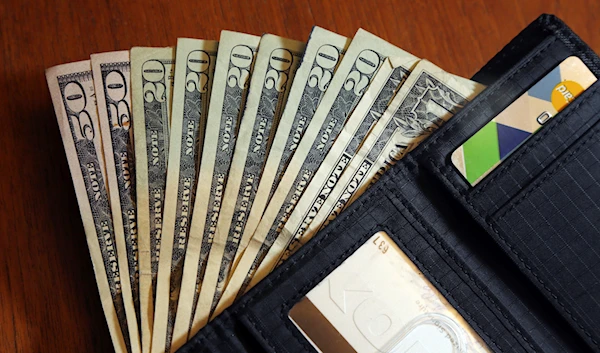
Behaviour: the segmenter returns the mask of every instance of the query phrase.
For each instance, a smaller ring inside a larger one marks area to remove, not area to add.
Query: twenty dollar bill
[[[153,314],[162,230],[162,220],[166,179],[171,103],[171,93],[174,65],[174,52],[172,48],[146,48],[136,47],[131,49],[131,76],[136,172],[136,190],[140,276],[140,299],[142,348],[145,353],[150,351],[153,322]]]
[[[173,334],[172,348],[176,349],[186,342],[189,334],[193,334],[199,329],[199,325],[193,325],[196,305],[207,258],[215,231],[234,147],[239,120],[244,110],[248,85],[251,75],[255,55],[260,37],[222,30],[219,43],[208,115],[198,180],[196,194],[183,270],[183,274]]]
[[[217,51],[218,42],[180,38],[177,44],[170,132],[170,140],[165,196],[165,205],[162,229],[161,252],[158,273],[152,347],[152,352],[170,352],[173,329],[174,325],[185,256],[196,188],[197,174],[203,141],[208,106]]]
[[[237,264],[216,312],[220,311],[231,304],[234,299],[245,293],[255,272],[267,251],[277,237],[300,197],[346,122],[347,118],[358,103],[381,65],[387,56],[396,56],[408,59],[416,59],[414,56],[362,29],[357,32],[332,81],[316,111],[273,196],[270,201],[260,222],[247,248]]]
[[[118,258],[123,291],[130,291],[133,301],[136,315],[135,326],[130,326],[129,337],[139,345],[140,340],[138,327],[140,322],[139,297],[139,276],[138,253],[137,225],[135,201],[135,183],[131,105],[131,93],[129,51],[121,51],[90,55],[94,80],[100,131],[102,138],[106,169],[106,179],[112,213],[115,235],[118,242],[124,241],[125,252],[121,252]]]
[[[253,204],[273,137],[287,100],[288,95],[305,47],[304,43],[268,34],[262,37],[249,90],[249,95],[238,135],[216,231],[208,258],[196,312],[197,319],[202,327],[206,324],[222,292],[236,250],[248,219],[248,214]]]
[[[388,58],[383,64],[346,124],[308,186],[290,216],[277,240],[268,252],[280,254],[284,249],[279,248],[279,244],[289,241],[288,247],[293,248],[293,241],[297,241],[302,235],[333,189],[365,138],[382,115],[399,89],[409,73],[409,69],[418,61],[412,58]],[[262,267],[268,265],[271,260],[268,255],[263,261]]]
[[[215,298],[219,298],[224,287],[224,282],[228,279],[232,265],[236,263],[255,231],[264,211],[304,133],[333,77],[336,70],[351,40],[319,27],[314,27],[312,31],[300,66],[295,76],[285,108],[277,129],[251,209],[247,217],[247,221],[241,237],[230,237],[225,247],[229,252],[222,255],[220,277],[216,287]]]
[[[211,311],[221,296],[234,264],[246,247],[262,216],[265,208],[280,179],[280,178],[306,129],[337,68],[349,43],[350,39],[318,27],[314,27],[307,44],[305,52],[291,87],[288,99],[272,143],[258,187],[250,211],[246,210],[246,223],[240,235],[228,236],[224,245],[214,246],[210,254],[216,258],[208,263],[207,278],[217,276],[216,284],[204,287],[203,294],[208,299],[212,298]]]
[[[300,244],[304,244],[323,226],[336,217],[346,207],[357,198],[382,174],[435,130],[460,110],[466,103],[474,98],[484,87],[478,83],[451,75],[426,60],[422,60],[415,68],[386,111],[365,141],[309,226],[299,239]]]

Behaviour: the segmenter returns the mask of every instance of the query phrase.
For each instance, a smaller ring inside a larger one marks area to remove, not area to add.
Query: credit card
[[[565,60],[506,108],[452,153],[451,158],[452,163],[471,185],[475,186],[507,158],[512,153],[553,117],[598,80],[585,64],[578,57],[572,56]]]
[[[482,340],[457,311],[447,302],[443,296],[425,277],[385,232],[379,232],[374,235],[295,305],[289,312],[290,319],[317,351],[324,353],[342,353],[349,352],[372,353],[385,352],[408,353],[476,353],[491,352]]]

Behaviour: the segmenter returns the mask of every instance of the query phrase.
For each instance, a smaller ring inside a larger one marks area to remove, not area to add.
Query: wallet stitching
[[[577,49],[578,51],[577,55],[579,55],[587,65],[598,71],[598,66],[597,62],[593,57],[591,58],[587,55],[591,52],[594,56],[595,55],[591,50],[576,34],[571,31],[567,31],[565,23],[554,17],[549,19],[547,26],[552,30],[567,47],[571,46]]]
[[[313,347],[308,346],[305,339],[302,339],[295,328],[291,326],[290,320],[285,320],[285,313],[290,310],[290,304],[298,301],[303,294],[296,294],[289,300],[283,303],[280,317],[292,335],[305,350],[310,351]],[[259,297],[266,289],[274,287],[271,283],[279,281],[283,274],[289,271],[290,267],[296,264],[310,253],[314,252],[317,247],[327,239],[331,233],[331,230],[316,242],[312,250],[302,255],[296,260],[290,259],[291,264],[262,290],[256,293],[245,305],[247,305],[254,301],[254,297]],[[325,268],[319,272],[315,278],[320,278],[333,267],[344,261],[351,252],[355,251],[361,244],[357,242],[340,256],[336,258]],[[247,317],[265,341],[274,352],[276,348],[273,343],[264,332],[257,324],[257,320],[249,314]],[[313,279],[308,282],[298,293],[303,293],[317,284],[321,280]],[[365,203],[375,196],[370,195],[369,197],[358,205],[357,209],[363,207]],[[343,218],[340,222],[355,214],[358,211],[355,209]],[[338,229],[337,226],[332,230]],[[377,229],[376,226],[372,228]]]
[[[449,132],[456,128],[456,126],[450,126],[448,130],[444,131],[439,136],[433,136],[435,137],[432,142],[431,140],[431,145],[432,145],[438,142],[438,140]],[[547,44],[547,47],[541,50],[534,57],[530,58],[527,62],[522,64],[522,66],[525,66],[530,62],[537,57],[542,54],[543,51],[547,50],[552,43],[554,43],[556,38],[553,39],[555,40],[553,40]],[[197,337],[192,344],[190,348],[197,348],[204,340],[205,342],[205,336],[203,335]],[[238,309],[236,310],[232,310],[232,313],[237,313],[242,309],[249,305],[252,300],[253,302],[253,297],[260,294],[262,291],[258,293],[257,293],[252,297]],[[274,281],[276,281],[292,266],[300,260],[306,256],[302,256],[291,263],[279,276],[274,279]],[[427,270],[427,271],[430,275],[430,277],[434,279],[438,285],[440,285],[443,289],[443,286],[439,284],[435,278],[426,267],[419,261],[417,259],[414,255],[414,260],[412,261],[418,262],[421,266],[423,268]],[[363,201],[361,201],[361,205],[357,207],[356,208],[351,214],[348,214],[346,218],[350,217],[352,215],[357,211],[356,209],[358,209],[364,206],[364,205],[368,200],[372,198],[373,197],[369,197]],[[547,23],[548,27],[552,28],[555,32],[563,32],[562,29],[556,29],[556,25],[549,23]],[[322,237],[321,241],[318,242],[313,249],[320,243],[326,239],[331,231],[330,231]],[[429,143],[426,147],[425,145],[423,150],[419,152],[419,157],[422,153],[422,152],[426,151],[430,148],[430,144]],[[507,80],[521,71],[525,67],[522,67],[511,75]],[[256,328],[256,323],[254,319],[250,316],[248,316],[248,318],[255,326]],[[412,256],[412,253],[406,246],[403,241],[398,239],[404,246],[407,250]],[[265,340],[269,341],[261,330],[257,328]],[[436,242],[446,251],[447,251],[445,247],[436,239]],[[457,264],[466,275],[470,278],[470,277],[464,270],[461,266]],[[213,331],[215,330],[210,330],[210,332],[214,337],[217,333]],[[470,206],[476,211],[477,214],[481,216],[481,214],[474,209],[473,204],[472,206],[469,201]],[[507,210],[507,211],[503,213],[501,217],[503,217],[511,210]],[[500,236],[498,237],[502,238],[502,236],[498,234],[496,229],[492,226],[492,229]],[[497,345],[493,340],[490,335],[486,333],[487,336],[491,339],[493,343]],[[518,47],[520,43],[517,43],[511,47],[515,47],[514,48]],[[269,284],[265,289],[273,287],[273,285]],[[435,167],[440,173],[441,171],[436,165]],[[414,218],[416,218],[414,214],[408,210]],[[422,222],[418,221],[421,225],[421,226],[425,228]],[[467,116],[471,114],[472,114],[470,110],[466,115]],[[489,92],[490,96],[496,90]],[[473,320],[477,326],[481,328],[477,323],[475,320]],[[589,336],[589,333],[582,328],[587,335]],[[306,344],[301,342],[304,347],[307,348]],[[274,349],[273,345],[269,343],[270,347]],[[563,40],[563,42],[570,43],[572,42]],[[331,230],[333,231],[340,227],[336,227]],[[482,190],[478,189],[476,194],[480,192]],[[519,204],[515,204],[511,209],[517,206]],[[504,242],[510,247],[511,247],[509,243]],[[565,308],[566,312],[570,314],[568,310]],[[476,104],[477,105],[473,105],[473,109],[478,105]],[[296,330],[290,330],[294,333],[295,333]],[[355,250],[353,246],[350,250]],[[346,254],[346,252],[345,252],[343,257],[345,258]],[[531,190],[529,193],[533,192],[535,190]],[[553,295],[554,298],[557,299],[556,296]],[[452,181],[448,180],[449,181],[453,184],[454,184]],[[388,228],[386,227],[382,227],[383,229]],[[537,277],[532,271],[532,274]],[[487,294],[484,293],[484,294],[487,298]],[[376,230],[377,227],[372,228]],[[284,317],[285,316],[285,312],[283,312]],[[497,179],[497,176],[493,177]],[[541,184],[544,181],[540,181]],[[340,222],[344,222],[341,219]],[[596,344],[595,340],[594,342],[593,340],[594,344]],[[306,254],[313,252],[311,251]],[[519,258],[522,262],[524,261]],[[548,18],[547,21],[546,22],[549,22]],[[580,46],[576,44],[579,48]],[[518,257],[519,255],[515,253]],[[527,339],[523,337],[526,341]],[[498,348],[501,350],[500,346]],[[486,99],[482,99],[482,101],[484,100]],[[503,316],[505,316],[506,317],[504,313]],[[289,320],[285,320],[286,322]],[[481,330],[485,332],[483,329]],[[481,103],[481,100],[480,102],[477,103]],[[524,195],[523,198],[525,197]],[[529,268],[528,269],[531,271]],[[574,318],[573,319],[576,321]]]
[[[587,62],[591,62],[587,54],[589,49],[577,41],[573,42],[570,33],[565,33],[565,29],[556,25],[555,21],[549,16],[545,25],[551,30],[552,38],[546,45],[544,48],[540,48],[538,52],[522,64],[521,67],[507,76],[503,77],[496,87],[486,91],[481,97],[481,99],[471,104],[470,109],[463,118],[468,120],[468,116],[474,114],[473,109],[474,109],[485,101],[490,96],[502,87],[512,78],[523,70],[530,62],[539,57],[543,53],[548,50],[553,43],[560,38],[560,41],[564,44],[568,46],[576,47],[579,53],[576,53],[585,58]],[[440,132],[439,134],[431,136],[430,141],[418,153],[417,157],[432,148],[436,148],[437,144],[441,143],[439,140],[458,127],[458,123],[450,124],[450,126],[445,130]],[[514,45],[517,47],[518,43]]]
[[[269,289],[274,287],[273,283],[277,282],[285,274],[296,264],[315,251],[324,241],[328,239],[332,231],[340,227],[336,226],[327,232],[307,251],[299,255],[295,260],[293,257],[288,260],[289,265],[279,274],[260,290],[253,294],[253,296],[240,306],[240,310],[244,310],[249,305],[254,303],[257,297],[261,297],[264,292]],[[288,329],[292,334],[305,349],[311,350],[311,347],[307,346],[305,341],[299,338],[295,329],[290,329],[288,320],[285,320],[285,309],[289,307],[291,302],[294,302],[301,297],[297,293],[297,297],[295,301],[291,300],[283,303],[282,313],[280,317],[285,322]],[[257,322],[253,315],[247,315],[247,318],[253,325],[258,332],[273,351],[277,351],[274,345],[268,338],[264,331],[257,324]],[[371,193],[365,200],[361,201],[357,207],[346,215],[341,216],[338,224],[352,216],[369,201],[376,196],[376,193]],[[358,245],[356,244],[346,251],[339,257],[333,260],[334,263],[345,257],[349,251],[357,249]],[[306,285],[305,285],[300,293],[304,292],[309,288],[313,287],[319,282],[312,280]],[[324,273],[330,266],[328,268],[319,272],[318,278],[322,277]]]
[[[216,337],[217,335],[213,326],[219,324],[220,322],[224,317],[228,313],[223,313],[223,315],[220,315],[219,321],[215,320],[214,324],[205,326],[205,327],[201,329],[204,331],[204,335],[198,335],[194,338],[193,342],[189,345],[190,350],[195,350],[204,342],[209,340],[210,336],[212,336]]]
[[[447,246],[446,247],[438,234],[424,221],[420,217],[417,210],[411,210],[409,206],[410,204],[403,195],[396,190],[392,188],[392,191],[395,195],[397,197],[407,201],[407,204],[402,203],[405,208],[411,215],[421,226],[435,241],[453,261],[467,277],[470,283],[476,287],[479,291],[507,321],[510,325],[529,346],[534,352],[538,352],[536,349],[526,336],[525,337],[521,331],[516,325],[513,319],[506,314],[506,309],[501,308],[492,297],[488,294],[486,289],[481,287],[477,281],[459,261],[454,254],[450,253]]]
[[[273,287],[272,283],[278,281],[285,274],[290,271],[291,267],[302,260],[311,253],[315,251],[314,249],[320,246],[324,241],[328,239],[332,231],[338,228],[340,223],[344,222],[344,220],[355,214],[357,211],[356,209],[363,207],[366,203],[376,196],[375,192],[370,194],[365,199],[357,202],[358,204],[356,208],[350,212],[341,215],[339,218],[338,224],[333,227],[328,227],[330,228],[320,239],[316,239],[315,244],[311,247],[310,251],[301,254],[295,258],[290,258],[285,262],[290,264],[271,281],[268,286],[256,292],[247,302],[242,305],[242,309],[246,307],[257,299],[254,298],[260,296],[263,292],[269,288]]]
[[[591,339],[592,344],[599,348],[598,343],[591,334],[579,321],[558,297],[533,270],[525,261],[521,255],[498,230],[494,224],[487,220],[468,198],[464,198],[468,205],[494,232],[501,241],[516,255],[518,260],[522,263],[526,270],[532,274],[535,278],[567,314],[580,329],[584,333]],[[538,189],[546,180],[557,172],[563,164],[570,162],[572,157],[594,137],[597,135],[598,130],[595,130],[590,136],[586,137],[576,149],[572,151],[550,171],[541,179],[536,182],[532,188],[518,198],[513,204],[500,214],[498,220],[501,220],[506,214],[512,210],[534,191]],[[436,165],[432,163],[435,170],[458,191],[455,182],[448,178],[444,172]],[[434,160],[430,159],[431,163]]]
[[[563,125],[565,119],[576,113],[581,105],[589,101],[600,88],[597,84],[592,90],[590,90],[588,95],[577,102],[570,111],[564,114],[559,114],[555,119],[557,122],[553,125],[548,127],[545,131],[540,134],[536,134],[527,145],[517,151],[511,158],[510,162],[502,165],[495,172],[496,174],[484,183],[480,187],[475,189],[470,195],[466,192],[458,190],[462,195],[469,198],[473,198],[482,192],[489,190],[488,186],[490,185],[500,177],[504,175],[501,171],[508,169],[518,161],[522,155],[528,152],[533,148],[537,146],[537,142],[543,139],[559,127]]]
[[[280,317],[284,320],[288,329],[303,347],[308,351],[311,347],[306,342],[306,340],[301,338],[298,330],[293,327],[290,320],[285,320],[286,312],[289,312],[291,303],[297,303],[300,298],[306,294],[297,294],[299,293],[303,293],[317,285],[320,281],[316,280],[312,280],[304,286],[303,286],[301,290],[289,300],[283,303],[280,313]],[[320,271],[315,278],[320,278],[324,277],[326,273],[337,267],[347,259],[349,255],[355,251],[368,240],[369,235],[361,236],[361,241],[357,242],[330,263],[327,267]],[[381,227],[380,225],[376,225],[369,230],[367,234],[372,232],[379,227]]]
[[[494,58],[480,70],[480,72],[487,73],[493,71],[493,66],[497,65],[503,61],[510,53],[522,46],[525,41],[523,37],[519,36],[515,38],[516,40],[512,41],[504,48],[500,51],[498,56]],[[550,21],[552,20],[552,16],[550,15],[543,14],[536,20],[538,28],[543,32],[548,33],[548,29],[550,28]],[[525,29],[526,31],[529,27]]]
[[[489,222],[474,205],[464,192],[463,188],[450,178],[437,166],[431,157],[430,162],[435,170],[448,182],[450,183],[459,194],[463,196],[469,207],[487,223],[496,234],[501,241],[512,251],[526,268],[563,309],[576,324],[591,340],[594,345],[598,348],[598,343],[586,328],[584,328],[581,324],[550,289],[545,284],[524,260],[508,241],[501,235],[494,225]],[[581,52],[577,54],[589,59],[586,54],[587,49],[579,43],[573,43],[565,34],[563,29],[556,26],[556,24],[548,22],[548,26],[552,31],[555,36],[552,41],[548,42],[546,47],[542,49],[535,55],[522,64],[520,68],[505,78],[503,82],[490,91],[483,97],[472,105],[470,110],[462,117],[467,120],[469,116],[473,114],[473,110],[506,83],[510,79],[523,70],[528,64],[550,48],[550,45],[556,41],[556,36],[560,34],[562,43],[575,47]],[[419,157],[431,148],[435,148],[440,143],[440,139],[457,128],[458,124],[453,124],[436,136],[435,134],[431,140],[415,157]],[[566,162],[566,160],[560,163],[550,174],[546,175],[544,179],[539,181],[529,192],[521,196],[519,202],[540,186],[546,179],[556,172],[557,168]],[[565,117],[545,133],[544,136],[548,134],[558,126],[563,124]],[[501,218],[519,204],[515,203],[500,216]],[[569,155],[568,160],[587,142],[587,141]],[[530,143],[519,155],[523,154],[534,145]],[[575,112],[576,108],[573,108],[569,115]],[[509,163],[512,164],[518,159],[516,158]],[[589,99],[592,95],[591,93],[585,100]],[[497,178],[500,174],[499,172],[493,179]],[[596,133],[586,139],[591,139]],[[581,101],[577,107],[584,102]],[[539,140],[542,137],[535,137]],[[597,86],[594,91],[598,90]]]
[[[203,335],[204,336],[199,336],[198,339],[194,340],[194,341],[191,346],[191,348],[196,348],[205,340],[205,336]],[[548,49],[551,44],[554,43],[555,39],[547,44],[549,46],[539,51],[540,52],[533,57],[525,63],[522,65],[525,66],[532,60],[538,56],[544,51]],[[556,26],[556,25],[549,23],[549,19],[547,18],[545,18],[546,21],[544,22],[548,22],[547,26],[551,28],[556,32],[560,32],[559,31],[562,33],[562,30],[560,29],[557,31]],[[243,308],[248,305],[253,298],[249,298],[249,301],[248,301],[238,309],[236,310],[232,310],[232,313],[237,313]],[[450,126],[448,130],[441,133],[439,137],[441,138],[443,136],[447,133],[456,128],[455,126]],[[419,263],[423,269],[424,268],[427,269],[424,265],[417,260],[415,256],[415,260],[414,261]],[[431,142],[431,144],[432,144],[436,143],[438,139],[437,135]],[[359,208],[365,204],[368,199],[364,199],[366,200],[361,202],[361,206],[357,207],[358,208]],[[422,152],[423,152],[427,150],[430,147],[429,144],[421,151]],[[209,333],[213,335],[211,336],[216,336],[216,332],[213,331],[215,330],[210,330],[211,332]],[[511,46],[511,48],[516,48],[518,47],[520,43],[516,43],[515,45]],[[523,67],[516,72],[511,75],[511,77],[515,75],[523,69]],[[249,320],[253,322],[253,324],[256,324],[254,319],[253,319],[250,317],[248,317]],[[427,270],[431,277],[435,279],[435,277]],[[496,229],[493,226],[492,229],[498,234]],[[299,259],[290,264],[290,266],[297,262]],[[266,341],[266,337],[264,337],[264,333],[262,331],[261,333],[265,339]],[[272,287],[274,286],[270,284],[267,288]],[[507,210],[508,211],[504,212],[503,216],[509,211]],[[445,249],[445,247],[441,244],[439,245],[443,246],[441,247]],[[302,345],[306,348],[308,347],[304,344]],[[410,252],[412,256],[412,252],[409,250],[406,251]],[[280,276],[278,276],[275,280],[279,279]],[[488,338],[489,336],[491,340],[491,336],[488,333]],[[565,42],[570,43],[570,41],[562,41]],[[271,348],[273,348],[274,350],[274,348],[270,343]],[[437,170],[440,171],[440,169],[436,167]],[[292,330],[290,331],[294,332],[297,330]],[[467,115],[471,114],[471,112],[470,111]],[[325,238],[327,237],[327,233],[324,237]],[[357,211],[355,211],[351,213],[353,214]],[[405,243],[400,240],[402,242],[403,246],[404,244]],[[491,341],[495,344],[496,344],[493,340]],[[488,93],[490,94],[494,93],[492,92]],[[506,244],[509,246],[510,248],[510,244]],[[515,204],[514,206],[516,207],[517,205]],[[481,216],[478,211],[477,214],[479,214]],[[420,221],[419,224],[420,222],[423,227],[423,225]],[[333,229],[334,231],[337,227]],[[476,191],[479,192],[480,192],[480,190]],[[382,228],[386,228],[388,227],[384,227]],[[289,267],[285,269],[287,270]],[[438,283],[436,279],[436,283]],[[587,332],[585,333],[589,335]],[[422,153],[419,153],[419,154],[420,155]],[[497,176],[493,177],[496,178]],[[568,311],[566,308],[565,311],[566,309],[568,313]],[[351,214],[347,215],[350,216],[350,215]],[[284,315],[286,314],[284,313],[283,313]],[[475,324],[477,324],[476,321]],[[475,104],[474,107],[476,106]],[[258,292],[257,295],[259,294]]]
[[[513,72],[503,78],[501,78],[502,82],[499,82],[495,87],[485,90],[483,94],[478,97],[480,98],[468,106],[468,110],[462,118],[467,120],[472,115],[478,113],[473,110],[485,102],[486,102],[489,97],[501,88],[511,79],[527,67],[527,65],[547,51],[554,42],[558,39],[554,37],[546,43],[545,47],[541,48],[537,53],[522,63],[520,67]],[[431,148],[436,148],[442,138],[446,136],[446,135],[459,127],[458,123],[453,123],[446,129],[437,134],[435,134],[430,137],[430,141],[419,151],[415,157],[419,157]]]
[[[297,331],[285,317],[291,303],[296,303],[305,292],[319,283],[325,273],[330,272],[332,267],[336,267],[347,258],[348,255],[360,247],[376,229],[381,229],[388,230],[389,233],[393,233],[388,227],[378,224],[368,230],[363,238],[353,246],[348,249],[340,256],[335,259],[314,278],[318,278],[310,281],[297,292],[303,294],[297,294],[289,300],[283,303],[280,317],[286,323],[286,327],[304,348],[308,350],[312,348],[307,345],[304,339],[299,337]],[[331,236],[330,235],[343,224],[344,220],[351,217],[362,208],[370,199],[375,197],[378,193],[372,193],[355,208],[339,221],[337,225],[324,234],[312,247],[310,251],[303,254],[278,275],[271,283],[276,282],[296,263],[313,252],[321,246],[318,246]],[[430,271],[427,267],[417,260],[410,250],[408,250],[420,266],[425,269],[435,284],[444,289],[448,295],[465,314],[479,330],[485,334],[498,350],[504,352],[502,349],[489,333],[475,320],[467,310],[462,309],[462,307],[449,291],[437,279]],[[271,349],[276,350],[274,345],[262,329],[257,325],[257,321],[251,314],[246,317],[253,325]],[[260,297],[264,290],[273,287],[271,284],[257,293],[243,305],[246,306],[253,302],[255,297]],[[511,322],[511,326],[513,326],[521,338],[528,343],[531,348],[535,351],[535,349],[523,334]],[[449,254],[447,249],[443,244],[438,241],[438,243],[451,258],[456,262],[454,256]],[[423,223],[408,209],[406,210],[426,229]],[[380,190],[384,186],[390,186],[391,181],[385,181]],[[400,241],[405,249],[408,249],[405,243],[397,237],[396,240]],[[457,264],[466,275],[471,278],[459,264]],[[510,320],[503,312],[503,316],[510,322]],[[484,292],[483,294],[490,300],[492,300]],[[502,312],[502,309],[495,305],[498,310]],[[391,186],[389,189],[394,190]]]
[[[596,341],[586,328],[581,325],[577,319],[573,315],[558,298],[558,297],[544,282],[533,270],[525,261],[517,251],[499,232],[493,224],[486,220],[483,216],[474,206],[468,199],[467,199],[465,200],[473,211],[486,222],[486,223],[494,232],[503,243],[516,255],[518,259],[523,265],[527,271],[531,273],[542,286],[551,296],[563,309],[582,331],[591,339],[593,344],[598,347],[598,343]],[[439,167],[434,165],[434,167],[439,173],[443,173],[442,172]],[[443,176],[446,180],[453,184],[453,182]]]
[[[532,193],[541,187],[545,183],[548,178],[552,177],[555,173],[559,171],[560,167],[572,161],[574,155],[575,155],[593,139],[598,134],[598,129],[594,129],[594,130],[591,134],[581,141],[580,145],[576,147],[573,151],[571,151],[539,180],[534,183],[531,188],[521,195],[505,210],[501,212],[498,216],[498,222],[502,219],[517,206],[526,198]]]
[[[445,285],[441,284],[435,275],[431,271],[431,270],[420,261],[418,259],[402,239],[393,236],[393,238],[403,246],[405,252],[413,258],[413,262],[421,267],[427,275],[428,274],[433,283],[443,289],[448,297],[456,303],[455,307],[462,310],[464,314],[476,327],[480,329],[483,334],[488,337],[490,341],[500,352],[505,352],[504,351],[493,338],[478,322],[469,312],[462,307]],[[391,235],[395,233],[387,226],[377,224],[377,225],[368,230],[357,244],[343,253],[338,259],[343,259],[342,262],[347,258],[349,254],[356,251],[361,246],[374,234],[375,230],[383,230]],[[338,261],[334,261],[324,270],[319,273],[319,278],[323,276],[333,268],[339,266]],[[313,283],[308,284],[298,292],[302,293],[320,283],[316,281]],[[281,317],[285,318],[286,312],[289,311],[289,305],[283,305],[281,312]],[[297,330],[293,327],[289,321],[286,321],[287,326],[293,329],[294,336],[298,338]],[[289,301],[295,303],[303,296],[301,295],[296,295]],[[304,341],[305,340],[299,340],[305,349],[308,347]]]

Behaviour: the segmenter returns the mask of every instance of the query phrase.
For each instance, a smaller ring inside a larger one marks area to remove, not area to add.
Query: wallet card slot
[[[398,182],[402,187],[402,195],[406,197],[405,206],[415,218],[422,217],[421,221],[410,220],[411,224],[418,224],[422,226],[421,235],[445,244],[442,249],[448,247],[453,249],[464,264],[460,269],[466,276],[478,278],[472,284],[478,288],[480,293],[492,297],[491,302],[500,305],[508,305],[507,309],[532,337],[543,352],[558,351],[568,351],[567,346],[571,344],[578,347],[573,351],[580,352],[589,351],[589,347],[582,347],[567,338],[577,335],[571,324],[560,317],[560,315],[536,288],[530,282],[514,262],[499,249],[494,239],[488,236],[490,232],[488,227],[483,227],[471,215],[458,205],[458,201],[436,178],[429,170],[419,167],[410,155],[398,170],[406,172],[404,179],[416,178],[417,187],[415,193],[421,193],[422,197],[412,197],[411,187],[406,187],[407,182]],[[562,335],[568,339],[569,343],[553,341]],[[408,171],[402,167],[413,165]],[[533,318],[528,317],[524,312],[531,314]]]
[[[485,218],[492,215],[500,209],[525,187],[536,180],[541,173],[593,126],[598,123],[600,116],[600,81],[597,81],[571,104],[558,114],[537,133],[530,138],[475,187],[467,190],[459,191],[460,195],[468,205],[474,208]],[[441,167],[432,167],[457,190],[461,190],[463,185],[457,182],[453,176],[456,172],[454,166],[447,164]],[[434,160],[429,163],[435,164]]]
[[[536,47],[551,35],[553,29],[564,25],[561,21],[554,16],[545,14],[542,15],[523,30],[515,37],[483,67],[473,76],[473,80],[488,86],[498,81],[511,68],[517,66],[520,61],[534,51]]]
[[[561,112],[554,117],[544,126],[503,162],[475,188],[466,195],[467,200],[487,216],[494,213],[510,200],[523,188],[533,181],[566,150],[572,145],[593,126],[600,120],[600,81],[597,81]]]
[[[463,216],[443,231],[431,228],[430,223],[442,223],[446,217],[436,211],[436,206],[430,206],[416,181],[412,180],[401,163],[387,174],[318,235],[266,278],[226,312],[240,320],[262,345],[264,350],[274,352],[303,352],[315,350],[288,317],[292,307],[379,230],[386,232],[482,338],[494,352],[586,352],[586,349],[568,340],[569,325],[560,328],[561,317],[541,317],[549,311],[538,307],[540,301],[524,302],[516,292],[521,292],[517,285],[509,285],[504,281],[513,277],[506,275],[501,278],[489,267],[490,255],[484,248],[474,249],[462,244],[461,237],[451,236],[455,231],[465,235],[472,231],[471,226],[464,226],[464,221],[470,221]],[[479,263],[484,257],[489,262]]]
[[[521,188],[525,186],[582,134],[598,119],[596,112],[600,111],[599,82],[595,83],[584,92],[560,113],[549,121],[542,129],[533,135],[479,183],[472,187],[453,164],[450,157],[453,152],[491,120],[565,59],[571,56],[578,56],[598,78],[600,75],[600,60],[589,48],[560,21],[551,17],[544,17],[549,23],[545,38],[538,33],[532,36],[541,41],[528,54],[451,119],[427,140],[413,151],[412,155],[423,165],[436,174],[443,183],[462,201],[463,205],[469,204],[476,208],[477,212],[485,215],[493,213],[512,197]],[[529,28],[523,32],[536,32]]]
[[[491,217],[490,224],[494,237],[535,285],[544,293],[596,351],[600,351],[600,294],[600,218],[600,125],[596,125],[546,170],[538,178],[495,214]]]
[[[541,67],[547,71],[569,56],[579,56],[596,77],[600,77],[600,67],[598,57],[562,23],[558,21],[549,28],[551,34],[531,53],[480,95],[409,156],[434,175],[438,185],[442,185],[487,232],[505,251],[519,268],[594,351],[599,351],[600,305],[596,294],[600,288],[600,274],[593,268],[600,264],[596,249],[600,249],[599,232],[593,224],[600,220],[600,206],[594,201],[600,194],[598,183],[600,171],[596,163],[600,153],[595,137],[600,110],[599,84],[595,83],[534,136],[523,145],[480,183],[472,188],[452,165],[449,157],[452,152],[535,82],[530,73]],[[507,99],[506,88],[521,87]]]
[[[491,236],[504,250],[518,267],[561,314],[594,351],[600,351],[600,335],[597,329],[600,325],[600,271],[600,227],[595,226],[600,223],[600,198],[600,128],[597,90],[600,85],[596,84],[586,97],[581,97],[580,105],[564,111],[563,121],[569,121],[568,113],[589,118],[584,127],[579,127],[575,136],[570,136],[560,151],[532,176],[524,188],[516,187],[511,197],[505,200],[501,207],[484,210],[465,194],[459,192],[457,186],[447,178],[448,172],[430,164],[425,167],[432,175],[428,188],[441,187],[450,194],[452,199],[460,203],[473,219],[483,226],[486,231],[481,236]],[[406,160],[417,163],[413,156],[409,155]],[[554,123],[557,128],[562,124],[558,118]],[[592,108],[586,102],[594,102]],[[562,136],[568,136],[563,129]],[[532,148],[540,146],[532,143]]]
[[[242,317],[248,326],[261,333],[261,338],[270,352],[303,352],[314,351],[311,345],[292,323],[288,317],[291,308],[347,258],[351,255],[374,234],[380,231],[384,231],[391,235],[400,247],[485,341],[495,352],[536,352],[530,348],[525,339],[516,339],[518,329],[512,332],[497,318],[498,308],[490,310],[480,297],[445,261],[436,251],[427,245],[407,219],[398,215],[397,211],[389,201],[381,202],[381,193],[374,199],[364,201],[375,207],[348,209],[346,219],[336,220],[326,229],[321,237],[315,239],[286,263],[265,280],[272,280],[278,287],[266,289],[262,284],[248,294],[251,298],[246,304],[248,309]],[[358,220],[349,224],[348,219],[353,217]],[[344,225],[342,229],[336,227],[337,224]],[[401,231],[403,239],[397,238]]]

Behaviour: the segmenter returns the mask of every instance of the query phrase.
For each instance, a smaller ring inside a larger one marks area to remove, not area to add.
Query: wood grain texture
[[[178,1],[56,1],[2,0],[0,4],[0,189],[0,352],[107,352],[112,350],[98,295],[75,196],[44,74],[45,68],[61,63],[87,59],[91,53],[130,48],[134,46],[158,46],[175,45],[177,37],[217,39],[221,28],[257,34],[268,32],[300,40],[306,40],[312,26],[318,25],[350,37],[361,26],[420,57],[427,58],[450,72],[469,77],[524,27],[543,12],[557,14],[596,51],[600,50],[600,30],[597,19],[600,8],[599,1],[504,0],[374,1],[347,0],[337,1],[302,0],[281,2],[275,1],[190,0]]]

